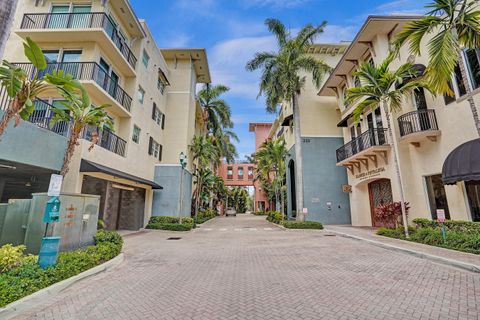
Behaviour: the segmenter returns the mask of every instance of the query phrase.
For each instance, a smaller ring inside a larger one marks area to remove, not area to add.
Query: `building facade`
[[[195,97],[196,84],[211,82],[205,49],[158,49],[145,21],[138,19],[128,0],[104,1],[99,0],[69,2],[53,0],[28,0],[19,2],[12,29],[3,58],[20,66],[31,75],[36,71],[23,55],[22,41],[29,37],[40,45],[48,61],[47,71],[62,70],[71,74],[84,84],[94,105],[109,104],[106,110],[113,123],[113,130],[85,128],[63,185],[63,192],[101,195],[100,215],[109,229],[138,229],[145,225],[151,215],[180,215],[180,207],[172,204],[185,200],[189,213],[192,182],[191,175],[193,163],[181,170],[178,159],[181,152],[188,155],[188,145],[195,133],[204,130],[200,107]],[[49,174],[60,169],[69,132],[67,123],[60,123],[52,127],[49,123],[53,114],[50,107],[62,107],[57,92],[47,90],[35,103],[35,110],[29,121],[22,122],[18,128],[9,127],[0,144],[0,193],[3,202],[11,198],[25,198],[32,192],[47,191]],[[162,197],[161,188],[168,194],[183,194],[175,199]],[[98,141],[92,149],[92,137],[98,133]],[[184,190],[178,192],[180,185]]]
[[[350,207],[348,194],[342,192],[342,186],[347,184],[347,178],[346,169],[335,166],[335,150],[343,144],[342,129],[335,127],[340,118],[340,113],[335,98],[331,97],[321,97],[316,94],[317,90],[313,84],[310,75],[306,75],[305,87],[299,96],[299,102],[301,125],[303,169],[304,184],[303,188],[304,194],[304,207],[309,211],[306,215],[306,220],[317,221],[328,224],[350,224]],[[273,139],[284,138],[289,155],[286,160],[287,172],[287,193],[288,217],[293,219],[300,208],[296,208],[296,190],[299,186],[295,186],[295,152],[294,148],[295,140],[293,125],[293,111],[290,103],[284,103],[278,117],[274,122],[269,133],[269,138]],[[318,44],[310,46],[308,53],[314,57],[322,60],[333,68],[337,64],[348,45],[346,42],[337,44]]]
[[[382,109],[368,110],[360,117],[360,121],[353,121],[352,112],[357,106],[345,104],[346,89],[362,84],[353,74],[359,64],[367,62],[378,65],[387,57],[393,37],[409,22],[420,17],[404,16],[370,16],[364,24],[319,93],[321,97],[335,98],[342,117],[337,126],[343,130],[344,144],[333,153],[337,157],[333,160],[339,166],[347,168],[352,224],[359,226],[383,226],[382,222],[375,217],[374,210],[380,205],[400,200],[400,189],[392,155],[392,149],[397,151],[404,196],[410,207],[408,214],[408,221],[418,217],[436,219],[438,210],[444,211],[447,219],[480,221],[479,181],[457,182],[452,185],[445,185],[442,176],[442,168],[447,157],[458,147],[467,142],[478,139],[477,133],[471,111],[467,102],[459,68],[452,77],[451,82],[455,97],[434,96],[422,89],[414,91],[403,103],[402,110],[392,115],[394,141],[390,141],[386,130],[390,126]],[[465,66],[471,75],[469,81],[474,93],[480,90],[480,80],[478,73],[480,62],[479,49],[464,51],[467,62]],[[413,62],[418,70],[423,70],[428,62],[426,42],[422,42],[421,46],[423,55],[418,57],[410,56],[407,48],[402,48],[399,57],[390,65],[393,70],[407,61]],[[479,95],[474,95],[477,106],[480,102]],[[480,153],[478,148],[467,156]],[[472,167],[466,163],[464,170]]]

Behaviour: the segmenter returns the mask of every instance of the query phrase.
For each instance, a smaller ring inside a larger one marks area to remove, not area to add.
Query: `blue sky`
[[[231,89],[225,98],[231,106],[235,130],[241,141],[236,145],[241,159],[254,151],[254,137],[248,130],[248,122],[273,121],[274,115],[265,113],[263,98],[257,99],[258,87],[258,74],[245,71],[245,65],[255,52],[275,50],[275,42],[266,29],[263,23],[266,18],[278,18],[292,29],[296,29],[307,23],[318,24],[325,20],[329,23],[324,33],[316,41],[331,43],[352,40],[357,31],[368,15],[407,14],[423,13],[427,0],[130,0],[139,17],[146,20],[159,47],[191,47],[206,48],[213,82],[228,85]]]

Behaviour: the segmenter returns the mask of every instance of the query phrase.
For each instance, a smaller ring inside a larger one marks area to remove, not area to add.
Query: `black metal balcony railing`
[[[97,135],[97,140],[96,144],[103,148],[115,153],[121,156],[125,157],[126,144],[127,142],[123,139],[116,135],[111,131],[107,129],[101,130],[94,126],[88,126],[84,128],[81,137],[92,142],[94,133],[98,134]]]
[[[379,129],[370,129],[357,137],[343,146],[336,150],[337,163],[349,158],[358,153],[374,146],[380,146],[388,144],[387,135],[387,129],[381,128]]]
[[[438,126],[435,111],[432,109],[425,109],[421,110],[418,110],[407,113],[398,117],[399,128],[401,137],[414,133],[432,130],[438,130]]]
[[[65,62],[63,63],[48,63],[46,69],[41,71],[40,72],[39,77],[44,74],[53,72],[55,70],[63,70],[67,73],[71,74],[75,79],[82,80],[93,80],[128,111],[130,111],[132,99],[118,83],[113,79],[95,62]],[[37,70],[31,63],[14,63],[18,66],[25,70],[32,78]]]
[[[55,114],[52,110],[52,105],[42,99],[36,98],[34,102],[35,108],[28,120],[28,121],[40,127],[48,130],[60,135],[67,137],[69,136],[70,130],[69,123],[64,121],[60,121],[55,124],[52,124],[52,119]],[[5,88],[0,89],[0,110],[6,110],[11,102],[11,98],[7,94]]]
[[[101,28],[105,31],[112,41],[132,67],[135,68],[137,59],[121,35],[112,19],[106,14],[102,12],[96,12],[92,13],[52,13],[30,14],[24,14],[20,29],[78,29]]]

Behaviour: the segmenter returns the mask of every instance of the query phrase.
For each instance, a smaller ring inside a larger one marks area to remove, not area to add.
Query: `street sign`
[[[436,210],[437,216],[437,221],[441,223],[445,222],[446,218],[445,214],[445,210],[443,209],[438,209]]]
[[[50,180],[47,196],[53,196],[57,197],[60,196],[61,189],[63,180],[63,176],[61,175],[56,174],[52,174]]]

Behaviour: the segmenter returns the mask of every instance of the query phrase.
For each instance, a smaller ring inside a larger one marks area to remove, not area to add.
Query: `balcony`
[[[111,131],[107,129],[100,130],[96,127],[92,126],[86,126],[83,131],[81,137],[89,141],[93,141],[94,136],[97,135],[96,144],[101,147],[107,150],[117,154],[125,158],[126,143],[128,143],[123,139],[116,135]]]
[[[117,29],[115,25],[108,15],[102,12],[95,12],[93,13],[54,13],[24,14],[20,29],[15,32],[22,38],[30,37],[37,42],[51,42],[55,43],[68,42],[97,42],[111,61],[124,61],[118,64],[117,68],[126,76],[135,77],[135,68],[137,59]]]
[[[387,152],[390,148],[387,137],[387,129],[382,128],[380,129],[371,129],[363,133],[343,146],[336,150],[337,165],[348,167],[353,173],[355,167],[360,172],[362,163],[369,171],[369,160],[373,162],[377,167],[378,163],[378,159],[377,156],[380,157],[387,163]]]
[[[71,74],[74,78],[82,81],[89,91],[90,96],[95,98],[103,104],[109,104],[111,112],[121,117],[130,117],[130,110],[132,102],[132,99],[118,83],[113,79],[95,62],[68,62],[64,63],[50,63],[45,70],[40,71],[39,76],[43,76],[43,74],[50,73],[56,70],[63,70],[67,73]],[[14,64],[24,69],[32,78],[37,71],[35,67],[29,63],[16,63]]]
[[[436,117],[435,110],[431,109],[425,109],[423,110],[416,110],[405,114],[398,117],[398,121],[401,139],[401,141],[405,141],[410,143],[415,146],[419,147],[422,140],[427,139],[435,142],[437,138],[442,132],[438,129],[438,125]]]

